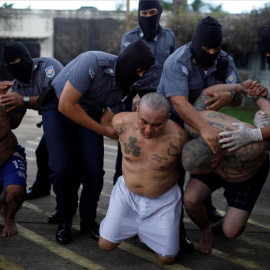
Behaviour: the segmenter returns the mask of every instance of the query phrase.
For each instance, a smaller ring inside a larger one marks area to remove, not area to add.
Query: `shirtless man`
[[[0,201],[1,209],[5,216],[5,224],[2,232],[2,236],[5,237],[16,235],[18,233],[15,221],[15,216],[22,204],[25,196],[26,182],[26,162],[24,148],[18,145],[17,139],[11,129],[16,128],[20,122],[21,119],[16,117],[16,115],[11,112],[6,112],[6,108],[4,106],[0,106],[0,180],[0,188],[3,192],[0,196]],[[0,86],[0,94],[4,94],[9,88]]]
[[[180,156],[183,146],[187,140],[187,136],[184,130],[170,119],[169,106],[168,102],[164,96],[154,92],[143,96],[137,108],[136,112],[125,112],[115,115],[112,123],[115,130],[119,136],[119,140],[123,157],[122,164],[123,176],[119,177],[117,182],[113,189],[110,200],[109,208],[106,216],[102,222],[100,228],[99,247],[105,251],[112,251],[125,239],[138,235],[141,241],[143,242],[157,254],[161,262],[165,264],[170,264],[174,262],[179,251],[179,231],[181,208],[181,192],[177,183],[180,161]]]
[[[198,249],[203,253],[210,253],[212,249],[212,241],[213,235],[212,228],[222,228],[226,237],[231,238],[235,238],[243,232],[248,219],[264,184],[267,178],[269,167],[269,161],[266,149],[268,145],[268,141],[255,142],[249,144],[234,151],[228,152],[228,150],[223,148],[221,152],[214,156],[206,142],[201,138],[196,130],[186,126],[186,130],[192,138],[197,138],[190,141],[184,146],[182,154],[183,167],[192,175],[187,185],[184,196],[184,202],[185,208],[189,216],[201,230],[202,236]],[[206,110],[204,101],[208,98],[204,91],[194,105],[197,110],[204,119],[213,127],[220,131],[231,131],[239,128],[231,123],[245,124],[247,126],[252,127],[252,125],[242,122],[232,117],[219,112]],[[227,200],[228,206],[224,220],[211,227],[206,214],[203,202],[213,191],[222,187],[225,189],[224,195]]]

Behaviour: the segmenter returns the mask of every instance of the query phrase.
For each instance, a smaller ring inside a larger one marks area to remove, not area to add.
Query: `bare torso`
[[[251,178],[258,170],[262,166],[265,161],[267,154],[266,149],[268,145],[268,141],[263,141],[261,142],[257,142],[251,143],[236,150],[231,152],[224,150],[225,152],[223,157],[220,161],[218,166],[215,171],[217,174],[227,181],[235,183],[245,181]],[[237,130],[239,128],[231,124],[233,123],[242,122],[237,119],[219,112],[204,110],[206,111],[200,111],[200,113],[207,122],[213,127],[219,130],[220,132],[225,131]],[[189,127],[187,127],[188,132],[192,133],[192,137],[198,136],[198,132],[194,130]],[[252,127],[252,125],[245,123],[247,126]]]
[[[180,156],[183,146],[187,139],[185,131],[179,126],[169,119],[165,129],[161,136],[149,139],[145,139],[141,133],[137,125],[137,118],[136,113],[121,113],[121,121],[116,117],[115,123],[121,127],[123,131],[119,135],[119,139],[123,156],[122,167],[123,175],[128,189],[135,194],[149,198],[155,198],[160,196],[174,186],[177,182],[179,174]]]

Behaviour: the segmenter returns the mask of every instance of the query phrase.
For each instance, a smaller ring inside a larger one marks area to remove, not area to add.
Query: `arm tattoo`
[[[205,108],[209,105],[204,104],[205,101],[211,98],[212,97],[206,94],[207,93],[202,93],[197,99],[193,105],[196,110],[199,111],[203,111],[207,109]]]
[[[117,134],[119,135],[123,133],[123,127],[119,126],[120,125],[115,125],[114,128]]]
[[[178,144],[175,142],[171,141],[170,143],[170,147],[168,149],[168,155],[171,156],[175,156],[179,155],[179,149],[178,151],[179,147]]]

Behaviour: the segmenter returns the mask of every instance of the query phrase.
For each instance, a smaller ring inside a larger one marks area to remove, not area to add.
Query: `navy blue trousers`
[[[49,165],[52,171],[53,188],[56,195],[57,207],[60,214],[60,222],[70,222],[75,213],[78,206],[78,190],[81,183],[83,187],[81,194],[79,208],[81,221],[89,223],[95,221],[97,205],[103,185],[103,178],[104,174],[103,165],[104,148],[103,141],[103,136],[96,133],[73,122],[58,111],[58,103],[55,99],[45,106],[42,111],[44,133],[49,153]],[[87,113],[99,123],[102,113],[102,109],[97,107]]]

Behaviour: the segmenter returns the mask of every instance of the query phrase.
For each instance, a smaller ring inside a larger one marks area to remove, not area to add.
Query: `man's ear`
[[[211,166],[212,168],[216,168],[218,164],[218,159],[215,157],[214,157],[211,162]]]

